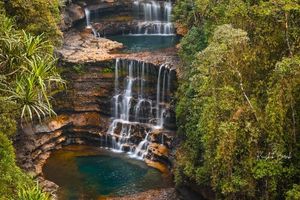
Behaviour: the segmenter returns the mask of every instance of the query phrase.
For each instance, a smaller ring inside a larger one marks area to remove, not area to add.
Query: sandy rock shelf
[[[58,49],[57,51],[62,60],[69,62],[76,63],[80,64],[81,63],[95,62],[107,60],[114,59],[114,56],[109,52],[124,48],[123,47],[123,44],[103,38],[96,38],[89,32],[92,31],[88,29],[83,32],[79,33],[74,31],[65,34],[64,39],[64,43],[61,49]]]

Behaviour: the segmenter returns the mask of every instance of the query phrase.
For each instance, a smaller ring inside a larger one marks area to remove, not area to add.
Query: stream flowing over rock
[[[162,145],[166,145],[170,146],[167,134],[160,134],[163,132],[171,134],[173,133],[164,129],[165,127],[176,128],[171,126],[175,123],[175,117],[171,109],[171,97],[174,90],[173,85],[176,76],[173,70],[169,69],[167,65],[161,65],[157,74],[157,69],[151,64],[143,62],[131,60],[124,60],[116,59],[115,70],[114,95],[112,99],[113,111],[113,120],[108,130],[106,137],[106,143],[110,143],[113,150],[120,151],[129,151],[133,157],[142,159],[150,156],[148,146],[151,142],[156,142]],[[136,139],[137,136],[143,138],[138,140],[140,142],[137,144]],[[156,90],[152,89],[156,86]]]

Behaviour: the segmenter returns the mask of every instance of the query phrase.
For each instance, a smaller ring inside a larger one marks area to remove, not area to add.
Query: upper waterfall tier
[[[133,33],[138,34],[152,34],[167,35],[171,35],[175,33],[174,27],[171,21],[172,5],[171,1],[166,2],[152,1],[145,1],[135,0],[133,6],[134,4],[134,12],[138,19],[143,21],[138,24],[137,30]]]
[[[171,22],[171,18],[172,6],[171,2],[167,2],[149,1],[143,1],[138,0],[134,1],[134,11],[138,18],[142,19],[145,21],[154,21]]]
[[[122,6],[116,7],[116,9],[110,12],[104,10],[98,9],[98,10],[93,7],[88,5],[84,8],[85,18],[85,28],[89,28],[93,32],[95,36],[99,36],[99,33],[101,36],[114,35],[124,34],[135,35],[153,35],[168,36],[175,35],[175,28],[172,22],[172,1],[141,0],[131,0],[126,3]]]

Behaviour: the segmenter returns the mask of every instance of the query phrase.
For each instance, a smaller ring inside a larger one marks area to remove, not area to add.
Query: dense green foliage
[[[37,200],[49,200],[48,195],[44,193],[38,188],[37,184],[16,165],[15,155],[14,150],[12,143],[9,138],[16,133],[16,121],[14,120],[18,115],[18,111],[15,103],[4,98],[0,98],[0,116],[1,120],[0,133],[0,187],[0,200],[8,200],[23,199],[30,200],[28,199]]]
[[[15,104],[13,102],[9,102],[2,98],[0,100],[1,125],[0,128],[1,129],[0,134],[0,169],[1,173],[0,178],[0,199],[8,199],[12,198],[16,188],[25,183],[30,181],[28,177],[22,173],[20,169],[16,166],[15,161],[14,150],[11,142],[7,137],[13,135],[16,131],[16,121],[12,120],[15,118],[16,111],[15,113],[14,108]]]
[[[13,198],[13,194],[14,194],[16,189],[21,185],[27,182],[28,182],[29,178],[25,176],[17,166],[16,167],[14,155],[14,150],[10,140],[7,138],[8,137],[1,132],[0,133],[0,157],[1,155],[0,164],[0,169],[1,173],[0,180],[0,193],[1,199],[8,199]]]
[[[37,183],[36,186],[26,186],[21,188],[18,192],[18,200],[50,200],[50,195],[41,191],[41,189]]]
[[[218,199],[299,199],[300,157],[299,153],[300,143],[299,133],[300,127],[300,5],[298,1],[292,0],[263,1],[241,0],[201,1],[179,0],[175,9],[175,19],[184,24],[190,30],[181,43],[180,55],[183,62],[180,71],[181,78],[178,93],[177,115],[180,135],[185,139],[177,153],[176,180],[178,184],[184,184],[192,181],[200,187],[209,186],[214,190]],[[195,33],[195,29],[199,30],[200,36]]]
[[[15,19],[17,27],[24,30],[29,33],[36,35],[44,34],[54,45],[60,43],[60,38],[62,34],[57,24],[60,22],[60,0],[30,0],[32,1],[24,0],[11,0],[6,2],[4,6],[7,14]]]
[[[48,195],[44,194],[36,185],[32,179],[27,175],[16,165],[14,148],[11,140],[16,132],[18,125],[36,119],[41,119],[54,113],[51,104],[51,97],[64,83],[57,71],[56,66],[56,60],[53,55],[53,43],[59,43],[60,38],[57,23],[59,19],[59,13],[58,6],[56,1],[24,1],[13,0],[9,1],[0,1],[0,97],[0,119],[1,119],[0,132],[0,199],[7,200],[22,199],[45,200],[49,199]]]
[[[4,15],[0,16],[2,23],[0,27],[0,44],[1,48],[0,51],[1,77],[1,84],[0,89],[7,98],[17,103],[16,106],[20,106],[21,114],[21,119],[30,120],[36,115],[40,119],[44,116],[53,114],[54,112],[51,106],[49,98],[53,95],[56,90],[63,82],[56,69],[55,62],[56,61],[53,56],[53,46],[40,35],[34,36],[24,31],[15,30],[12,20]]]

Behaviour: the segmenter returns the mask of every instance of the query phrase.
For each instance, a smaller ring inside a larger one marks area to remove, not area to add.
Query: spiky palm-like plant
[[[11,20],[4,20],[4,23],[0,27],[0,68],[3,76],[0,79],[0,90],[8,99],[16,102],[20,107],[22,120],[30,121],[36,116],[40,121],[43,117],[55,114],[50,102],[50,99],[56,91],[64,85],[64,81],[63,80],[57,71],[56,64],[56,60],[53,56],[53,47],[49,42],[44,39],[42,35],[34,36],[23,31],[16,31],[13,27]]]
[[[20,190],[18,192],[18,200],[51,200],[50,195],[42,191],[38,183],[35,186],[31,187],[28,186],[20,188]]]

